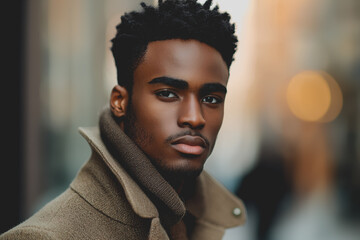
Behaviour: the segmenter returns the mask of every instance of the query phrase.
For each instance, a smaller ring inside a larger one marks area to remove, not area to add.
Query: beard
[[[157,166],[153,163],[159,172],[168,183],[176,188],[177,188],[183,184],[187,185],[189,183],[193,183],[197,177],[202,173],[203,168],[194,170],[195,169],[172,169],[162,166]]]
[[[134,111],[131,104],[129,104],[128,112],[124,118],[124,131],[131,140],[141,149],[165,180],[171,184],[169,185],[176,186],[184,182],[192,182],[199,176],[203,169],[203,167],[200,169],[172,168],[167,166],[161,161],[160,157],[150,157],[143,149],[150,144],[153,140],[153,136],[141,126],[138,122]]]

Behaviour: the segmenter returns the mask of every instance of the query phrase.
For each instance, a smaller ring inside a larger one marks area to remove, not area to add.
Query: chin
[[[189,169],[179,168],[177,169],[162,169],[160,172],[165,179],[170,182],[187,181],[191,181],[198,177],[201,173],[203,169],[204,168],[198,169]]]
[[[190,160],[190,165],[188,160],[184,161],[182,161],[178,164],[169,166],[157,166],[158,171],[160,172],[163,177],[169,181],[176,180],[190,180],[194,179],[200,175],[203,170],[203,164],[199,164],[192,162],[194,160]]]

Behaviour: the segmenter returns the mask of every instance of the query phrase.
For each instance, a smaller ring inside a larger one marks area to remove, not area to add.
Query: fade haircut
[[[188,40],[192,39],[197,40],[210,46],[217,50],[221,55],[228,68],[230,68],[238,41],[235,35],[235,25],[230,23],[230,15],[225,12],[220,14],[218,5],[211,9],[212,0],[207,0],[203,5],[194,0],[158,0],[158,7],[149,6],[142,2],[142,11],[138,12],[134,11],[124,14],[121,18],[121,22],[116,26],[117,31],[116,36],[111,40],[113,44],[111,50],[114,57],[117,70],[117,78],[118,84],[124,87],[131,93],[133,82],[133,73],[136,68],[141,62],[146,51],[148,43],[160,40],[179,39]]]

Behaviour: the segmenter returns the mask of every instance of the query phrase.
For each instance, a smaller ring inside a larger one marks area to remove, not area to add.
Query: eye
[[[207,96],[205,97],[201,100],[201,101],[205,103],[214,104],[218,104],[223,102],[223,99],[219,98],[220,97],[211,96]]]
[[[159,97],[167,99],[174,99],[179,97],[173,92],[169,90],[159,90],[161,91],[157,91],[155,94]]]

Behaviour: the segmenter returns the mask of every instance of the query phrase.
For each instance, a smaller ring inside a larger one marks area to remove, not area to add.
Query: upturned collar
[[[169,227],[180,221],[187,211],[184,204],[170,184],[164,179],[151,162],[132,140],[123,132],[113,117],[109,108],[106,108],[101,114],[99,124],[101,138],[108,150],[113,156],[126,170],[153,202],[158,210],[162,224]]]

